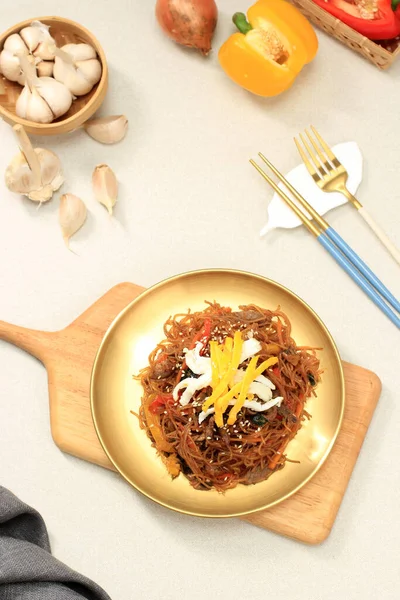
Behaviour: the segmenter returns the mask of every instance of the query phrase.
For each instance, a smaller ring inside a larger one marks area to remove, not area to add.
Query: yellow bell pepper
[[[294,6],[283,0],[259,0],[247,11],[248,21],[243,13],[236,13],[232,19],[239,30],[224,43],[219,52],[219,60],[222,67],[229,77],[243,88],[255,94],[265,97],[278,95],[290,87],[305,64],[309,63],[315,57],[318,47],[318,41],[315,33],[309,22]]]

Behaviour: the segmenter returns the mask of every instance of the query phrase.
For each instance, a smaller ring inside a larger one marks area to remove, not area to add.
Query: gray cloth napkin
[[[96,584],[85,577],[75,572],[60,562],[51,555],[49,540],[45,524],[39,513],[22,502],[12,493],[0,486],[0,600],[110,600],[109,596]]]

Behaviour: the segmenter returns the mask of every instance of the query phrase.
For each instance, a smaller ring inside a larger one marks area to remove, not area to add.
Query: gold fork
[[[376,222],[366,209],[348,189],[347,186],[348,175],[347,171],[315,128],[311,126],[314,138],[307,129],[305,131],[308,141],[303,134],[299,134],[301,142],[295,138],[294,140],[301,157],[308,171],[317,185],[325,192],[338,192],[344,195],[348,199],[396,261],[400,264],[400,252],[380,226]]]

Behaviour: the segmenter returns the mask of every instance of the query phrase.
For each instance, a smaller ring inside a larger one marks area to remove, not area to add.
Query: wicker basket
[[[381,69],[387,69],[395,61],[396,57],[400,57],[400,39],[393,40],[386,42],[376,43],[366,38],[348,26],[314,3],[313,0],[289,0],[293,5],[297,6],[308,19],[327,33],[362,55],[374,64]]]

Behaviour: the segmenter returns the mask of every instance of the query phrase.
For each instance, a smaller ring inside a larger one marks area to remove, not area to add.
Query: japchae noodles
[[[148,366],[138,375],[144,390],[139,417],[140,421],[172,477],[184,474],[195,489],[225,491],[239,484],[254,484],[266,479],[273,473],[283,468],[287,459],[285,452],[287,445],[310,415],[305,411],[305,404],[320,379],[319,361],[313,348],[298,347],[291,336],[291,325],[287,316],[279,310],[271,311],[252,305],[240,306],[238,311],[208,302],[205,311],[174,315],[164,325],[165,338],[151,353]]]

